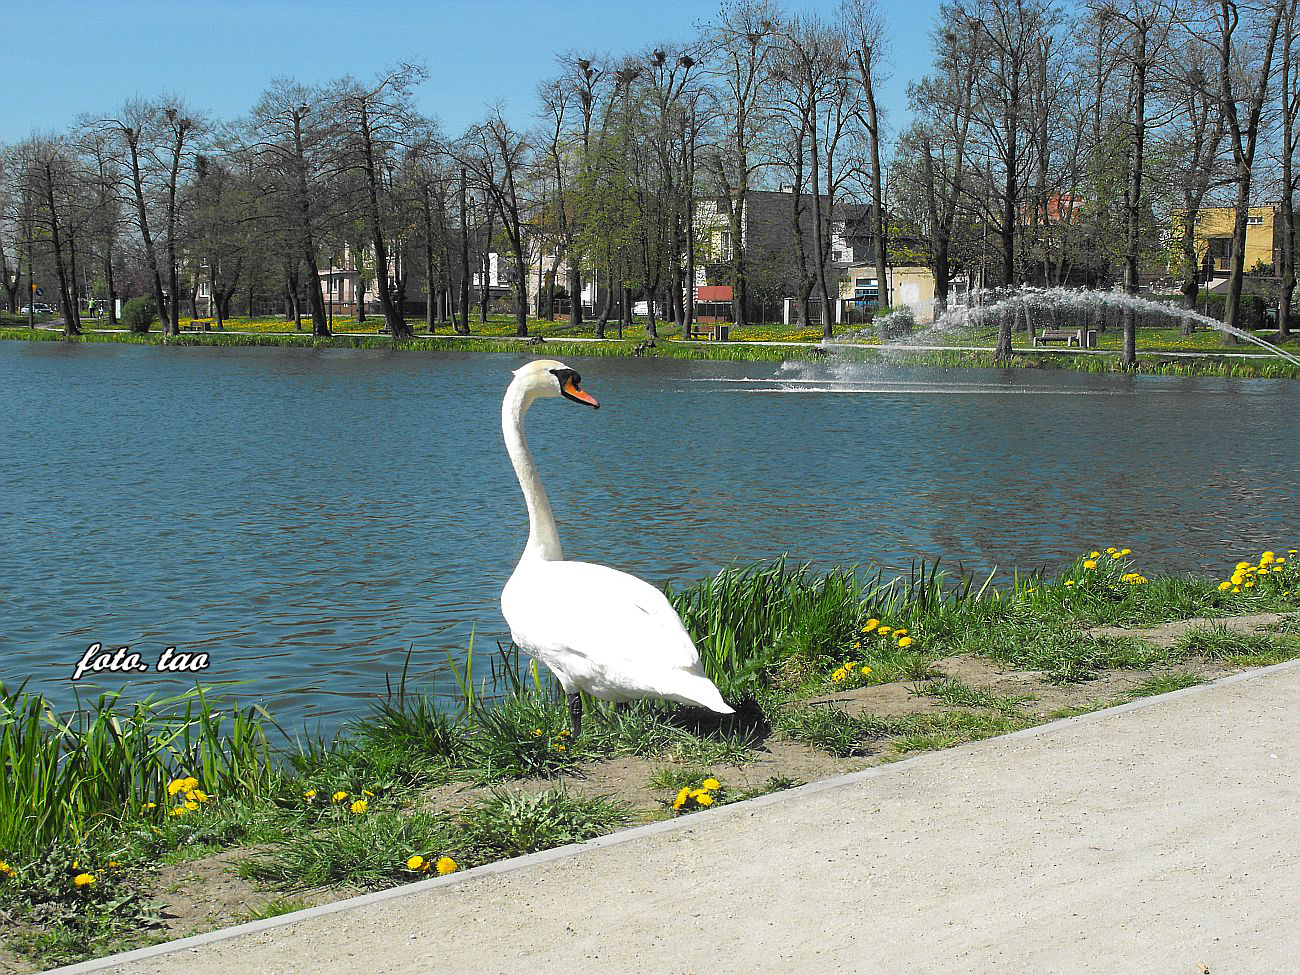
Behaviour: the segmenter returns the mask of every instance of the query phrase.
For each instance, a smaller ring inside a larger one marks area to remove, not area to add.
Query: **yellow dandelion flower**
[[[1235,568],[1238,570],[1243,570],[1247,569],[1251,567],[1251,563],[1245,561],[1241,561],[1236,564]]]
[[[1064,585],[1068,587],[1072,587],[1076,584],[1074,580],[1065,580]]]
[[[336,791],[331,797],[333,802],[338,803],[342,802],[348,797],[348,793],[345,791]]]
[[[1098,551],[1092,551],[1089,555],[1089,559],[1098,559],[1101,553]]]
[[[898,641],[898,646],[904,649],[911,646],[914,642],[913,638],[909,637],[904,637]]]
[[[202,803],[208,801],[209,797],[206,793],[198,789],[194,789],[186,792],[186,798],[192,801]]]
[[[169,796],[173,796],[185,790],[184,781],[180,779],[175,779],[168,783],[167,790]]]
[[[1232,583],[1229,581],[1225,581],[1220,583],[1218,587],[1219,591],[1227,591],[1232,587]]]
[[[417,854],[410,857],[406,862],[406,867],[411,870],[420,870],[425,864],[425,860],[422,856]]]
[[[708,791],[715,791],[721,788],[721,783],[715,778],[709,777],[701,784],[701,788]]]
[[[350,810],[353,814],[361,815],[366,813],[368,808],[368,800],[360,799],[351,803]]]
[[[870,633],[880,625],[880,620],[871,617],[862,628],[862,633]]]
[[[1261,554],[1260,565],[1268,565],[1275,561],[1275,553],[1271,551],[1267,551]]]
[[[184,806],[179,806],[168,810],[167,815],[170,817],[177,817],[182,816],[189,810]]]
[[[79,888],[84,888],[93,885],[96,881],[95,875],[90,873],[80,873],[73,878],[73,884]]]
[[[1234,593],[1239,593],[1242,591],[1242,587],[1239,585],[1234,585],[1231,591]]]
[[[187,800],[183,806],[186,810],[193,811],[198,809],[198,803],[193,800]]]
[[[1088,559],[1083,562],[1083,567],[1087,570],[1091,570],[1097,568],[1097,562],[1093,559]]]
[[[197,779],[193,776],[184,778],[182,781],[183,788],[187,791],[197,788],[199,784]]]
[[[881,636],[887,636],[891,632],[891,628],[887,626],[878,626],[877,633]]]
[[[677,795],[673,803],[673,810],[680,810],[690,796],[690,789],[683,787]]]
[[[318,794],[316,789],[313,788],[308,790],[303,794],[305,799],[310,800],[314,798]]]
[[[0,877],[4,877],[6,879],[11,879],[16,876],[16,870],[11,865],[4,861],[0,861]]]
[[[894,630],[895,637],[900,637],[909,635],[910,630],[906,628],[899,628]]]
[[[447,856],[443,856],[436,862],[436,869],[439,875],[446,875],[458,870],[459,866],[455,860]]]
[[[714,798],[707,793],[702,793],[695,796],[695,800],[700,806],[707,807],[713,804]]]
[[[367,790],[363,790],[362,795],[366,797],[371,797],[371,798],[375,797],[375,793],[371,791]]]
[[[1276,565],[1284,565],[1288,559],[1284,558],[1277,558],[1275,561]]]
[[[533,731],[533,735],[536,737],[540,737],[544,734],[540,728],[535,728]]]
[[[145,804],[142,808],[146,811],[155,809],[158,805],[154,802],[150,802]]]
[[[1128,548],[1124,548],[1118,553],[1122,556],[1126,556],[1131,554],[1132,550]]]
[[[1283,571],[1283,567],[1280,565],[1274,565],[1271,570],[1274,573]]]
[[[872,668],[869,666],[863,666],[860,671],[861,675],[865,676],[870,674],[872,672]]]

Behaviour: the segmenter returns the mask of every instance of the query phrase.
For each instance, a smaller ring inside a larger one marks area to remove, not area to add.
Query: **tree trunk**
[[[115,328],[119,325],[116,306],[117,293],[114,276],[111,251],[105,259],[104,267],[107,295],[109,328]]]
[[[1134,127],[1130,180],[1126,193],[1127,210],[1126,249],[1124,267],[1124,284],[1126,295],[1137,296],[1139,276],[1138,254],[1140,242],[1140,219],[1142,200],[1145,139],[1145,109],[1147,66],[1147,29],[1144,20],[1135,26],[1136,49],[1133,65]],[[1134,308],[1126,306],[1123,318],[1123,337],[1121,363],[1128,368],[1136,368],[1136,338],[1137,316]]]
[[[581,296],[582,290],[581,272],[575,259],[571,259],[568,266],[567,285],[570,297],[570,306],[569,319],[571,326],[577,327],[583,323],[584,313]]]
[[[598,267],[595,273],[595,289],[601,302],[596,325],[596,337],[603,340],[606,336],[606,327],[610,312],[612,301],[612,282],[607,278],[605,290],[601,294],[600,283],[600,274]]]
[[[164,333],[168,330],[167,311],[160,268],[154,240],[148,223],[148,209],[144,198],[143,177],[140,169],[139,148],[135,135],[126,130],[132,169],[132,185],[136,203],[137,219],[146,256],[146,261],[151,277],[156,305]],[[142,333],[148,331],[148,324],[133,327],[133,331]]]
[[[462,165],[459,175],[459,213],[461,233],[461,273],[459,303],[461,323],[457,330],[463,335],[470,335],[469,313],[470,301],[470,261],[469,232],[467,218],[467,171]]]

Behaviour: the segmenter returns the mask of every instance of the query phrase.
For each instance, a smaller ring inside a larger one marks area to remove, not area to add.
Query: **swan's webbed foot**
[[[572,693],[568,695],[568,702],[573,735],[575,740],[580,736],[583,710],[581,695],[578,693]]]

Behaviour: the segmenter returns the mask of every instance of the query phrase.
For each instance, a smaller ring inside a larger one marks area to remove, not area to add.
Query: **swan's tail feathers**
[[[734,713],[734,709],[727,704],[714,684],[707,677],[691,674],[683,674],[674,691],[667,696],[682,703],[706,708],[716,713],[724,715]]]

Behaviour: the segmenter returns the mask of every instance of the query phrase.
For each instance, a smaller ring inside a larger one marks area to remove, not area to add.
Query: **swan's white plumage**
[[[635,577],[603,565],[563,560],[550,508],[523,436],[523,417],[534,398],[561,395],[554,370],[569,371],[562,363],[538,359],[519,370],[506,395],[502,412],[505,440],[528,506],[530,521],[529,542],[520,561],[502,593],[502,609],[516,644],[555,673],[566,692],[584,691],[601,700],[619,701],[657,697],[708,708],[719,713],[733,712],[705,674],[695,645],[662,591]]]

